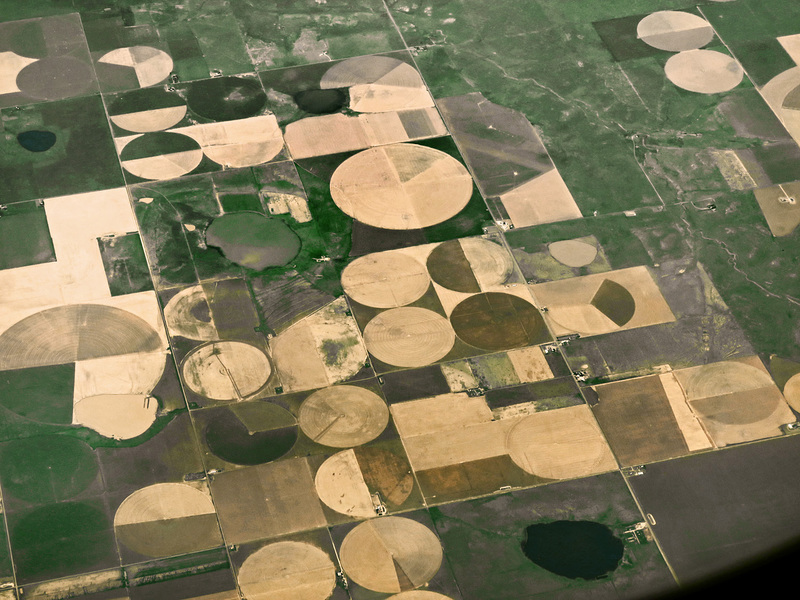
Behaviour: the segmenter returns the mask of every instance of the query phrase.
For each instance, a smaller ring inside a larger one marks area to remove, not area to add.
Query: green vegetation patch
[[[149,269],[142,244],[138,233],[131,233],[119,236],[97,238],[110,290],[112,296],[130,294],[153,289]]]
[[[23,500],[37,504],[65,500],[77,496],[94,482],[98,474],[99,467],[91,447],[76,438],[62,435],[53,435],[27,438],[8,443],[0,453],[0,462],[2,462],[2,482],[5,492]]]
[[[300,252],[301,240],[284,221],[253,212],[242,212],[225,214],[213,220],[206,231],[206,241],[209,245],[219,247],[226,257],[237,264],[258,271],[274,266],[282,266],[287,264]]]
[[[99,505],[79,502],[63,502],[38,508],[28,512],[9,516],[10,538],[18,582],[24,583],[92,571],[119,565],[109,518]]]
[[[46,198],[119,187],[124,184],[102,101],[99,94],[0,110],[5,133],[14,136],[33,129],[50,131],[56,135],[56,143],[46,151],[30,152],[17,143],[5,144],[0,156],[0,169],[3,173],[0,189],[4,204],[30,199]]]
[[[0,270],[52,262],[56,260],[55,253],[43,204],[34,202],[24,202],[10,205],[0,212]]]
[[[648,15],[640,14],[602,21],[594,22],[592,24],[603,43],[616,61],[621,61],[658,55],[668,55],[670,54],[647,44],[637,37],[637,26],[642,19]]]
[[[22,417],[40,422],[67,425],[72,424],[74,378],[75,374],[75,363],[64,364],[5,371],[0,372],[0,404]]]
[[[460,590],[466,590],[464,600],[477,600],[481,598],[526,598],[557,595],[566,596],[600,594],[611,585],[616,592],[627,596],[660,595],[669,590],[676,590],[676,585],[656,545],[652,543],[626,543],[619,567],[602,580],[570,579],[541,568],[529,560],[521,550],[528,526],[559,521],[592,521],[602,524],[620,538],[627,527],[643,519],[619,473],[603,475],[550,484],[491,497],[432,507],[430,512]],[[578,546],[570,544],[573,567],[583,560]]]
[[[734,41],[728,44],[730,50],[756,85],[762,86],[769,82],[772,78],[789,69],[797,66],[776,38],[771,37],[765,39]]]
[[[186,98],[190,109],[195,113],[207,119],[218,121],[224,121],[247,118],[260,114],[266,105],[267,98],[259,80],[254,78],[238,77],[222,77],[203,80],[191,84],[188,88]]]

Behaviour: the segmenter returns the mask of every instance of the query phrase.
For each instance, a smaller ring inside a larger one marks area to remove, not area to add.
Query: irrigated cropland
[[[651,599],[691,593],[754,565],[800,539],[800,78],[800,1],[783,0],[0,0],[0,600],[510,600]],[[795,566],[759,580],[758,597],[775,597]]]

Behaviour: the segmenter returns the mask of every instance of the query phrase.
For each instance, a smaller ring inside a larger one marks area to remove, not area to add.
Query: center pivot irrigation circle
[[[363,223],[374,227],[396,230],[417,229],[432,226],[447,220],[459,213],[468,203],[472,195],[473,183],[468,171],[458,160],[439,150],[413,144],[395,144],[365,150],[345,160],[335,171],[331,180],[331,194],[334,202],[346,214]]]
[[[384,311],[371,320],[364,329],[364,339],[368,350],[377,359],[388,364],[401,367],[418,367],[427,365],[441,359],[450,351],[455,341],[455,332],[446,318],[430,310],[416,307],[402,307]]]
[[[272,372],[270,360],[264,351],[250,344],[234,341],[217,341],[200,346],[187,355],[182,364],[181,371],[186,384],[193,392],[214,400],[241,400],[255,393],[266,384]]]
[[[360,585],[371,590],[388,593],[407,591],[424,585],[437,573],[441,565],[443,556],[442,547],[436,535],[426,526],[408,518],[396,517],[384,517],[366,521],[357,526],[345,537],[340,550],[341,564],[346,574]]]
[[[316,442],[329,446],[345,448],[361,445],[377,437],[385,428],[389,420],[389,411],[384,401],[375,393],[357,386],[342,385],[327,388],[317,391],[304,401],[299,410],[299,424],[304,433]]]

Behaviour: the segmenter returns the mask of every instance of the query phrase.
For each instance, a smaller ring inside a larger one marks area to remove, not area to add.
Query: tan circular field
[[[413,66],[397,59],[383,56],[362,56],[348,59],[332,66],[323,76],[320,83],[322,89],[349,87],[350,109],[359,112],[383,112],[428,107],[433,106],[433,101],[420,75]]]
[[[318,470],[315,476],[315,488],[318,496],[323,503],[333,510],[351,517],[362,519],[371,518],[376,516],[371,497],[371,493],[366,484],[354,451],[350,449],[337,453],[325,460]]]
[[[699,49],[681,52],[671,57],[665,65],[665,72],[668,79],[677,86],[692,92],[711,94],[724,92],[733,89],[741,83],[744,75],[743,69],[735,59],[725,54],[716,51]]]
[[[165,130],[177,124],[185,117],[187,110],[187,105],[180,105],[115,115],[110,115],[110,120],[118,126],[129,131],[144,133]]]
[[[348,576],[361,586],[377,592],[396,593],[411,590],[427,583],[439,570],[443,556],[441,545],[436,535],[424,525],[410,519],[398,517],[383,517],[370,520],[360,524],[347,535],[341,545],[340,556],[342,567]]]
[[[215,508],[209,495],[189,485],[181,483],[163,483],[149,486],[134,492],[124,500],[117,510],[114,519],[114,527],[118,538],[125,547],[145,556],[168,556],[211,548],[221,543]]]
[[[549,244],[548,249],[553,258],[565,265],[574,268],[582,267],[591,264],[595,259],[598,252],[596,246],[577,240],[564,240]]]
[[[464,238],[459,241],[465,256],[480,286],[483,290],[505,283],[513,269],[513,263],[510,254],[501,246],[488,240],[480,238]]]
[[[689,370],[686,377],[682,373],[679,379],[684,389],[687,399],[691,401],[700,399],[756,389],[763,387],[771,387],[774,383],[769,375],[756,367],[735,361],[709,364]]]
[[[706,20],[697,15],[680,11],[659,11],[642,19],[637,26],[637,37],[652,47],[663,50],[676,52],[700,48],[710,42],[714,35],[713,28]]]
[[[159,49],[148,46],[131,46],[133,47],[118,48],[111,51],[102,56],[97,62],[130,68],[134,70],[139,84],[143,88],[159,83],[167,78],[173,69],[173,61],[169,54]]]
[[[121,161],[122,166],[130,173],[144,179],[150,179],[154,180],[175,178],[190,172],[198,166],[203,158],[203,152],[200,148],[191,150],[169,153],[160,155]]]
[[[356,259],[343,270],[341,278],[342,287],[349,297],[363,305],[379,308],[392,308],[406,305],[420,298],[428,289],[430,281],[426,268],[415,259],[400,252],[391,251],[366,255]]]
[[[581,405],[564,409],[550,410],[530,415],[519,422],[509,431],[506,442],[509,454],[514,463],[528,473],[550,479],[572,479],[615,469],[617,464],[588,407]]]
[[[430,310],[416,307],[403,307],[391,309],[379,314],[368,323],[364,330],[364,340],[369,352],[379,360],[390,365],[405,367],[418,367],[430,364],[444,357],[450,351],[455,341],[455,333],[448,319]]]
[[[209,341],[218,339],[218,335],[202,286],[196,285],[180,291],[168,301],[164,308],[164,317],[171,334],[201,341]],[[208,321],[198,319],[194,312],[203,307],[208,315]]]
[[[301,428],[308,437],[321,444],[334,447],[351,447],[361,445],[375,438],[385,429],[389,419],[389,410],[384,401],[373,392],[357,386],[341,385],[322,389],[309,396],[300,407],[298,420]]]
[[[103,394],[83,398],[75,404],[73,415],[74,422],[90,428],[105,437],[116,439],[129,439],[139,436],[149,429],[155,420],[159,402],[155,398],[145,394]]]
[[[324,600],[328,598],[336,585],[336,568],[327,553],[312,544],[292,541],[284,541],[270,544],[260,549],[246,559],[239,570],[238,581],[244,596],[249,600]]]
[[[251,118],[219,123],[209,123],[187,131],[187,135],[194,137],[201,146],[204,153],[208,158],[226,167],[239,168],[252,166],[264,163],[275,157],[283,149],[283,137],[276,118],[270,114]]]
[[[456,159],[441,151],[413,144],[395,144],[365,150],[345,160],[335,171],[331,180],[331,194],[335,203],[343,212],[357,220],[374,227],[397,230],[417,229],[438,224],[458,214],[468,203],[472,195],[473,182],[466,168]]]
[[[796,374],[788,380],[784,387],[783,393],[784,397],[791,408],[800,412],[800,374]]]
[[[232,400],[243,399],[258,391],[267,383],[272,371],[270,360],[264,352],[255,346],[243,342],[231,341],[217,341],[200,346],[187,355],[181,366],[181,373],[186,384],[193,392],[214,400]]]

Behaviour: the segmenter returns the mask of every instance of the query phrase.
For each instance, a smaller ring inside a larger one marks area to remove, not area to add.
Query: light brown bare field
[[[349,378],[359,372],[367,360],[367,352],[360,335],[356,321],[348,312],[347,300],[342,296],[291,326],[271,341],[271,348],[285,391],[294,391],[324,387]]]
[[[547,246],[552,257],[563,264],[573,268],[577,268],[588,265],[594,261],[598,253],[597,247],[591,244],[578,240],[564,240],[551,243]]]
[[[428,92],[420,75],[411,65],[393,58],[381,56],[367,56],[348,59],[331,67],[322,77],[320,87],[324,89],[349,87],[350,109],[359,112],[382,112],[412,108],[430,107],[434,105],[433,100]]]
[[[800,374],[796,374],[788,380],[784,387],[783,394],[788,404],[796,411],[800,412]]]
[[[164,308],[164,319],[172,335],[178,335],[190,339],[202,341],[210,341],[220,339],[210,310],[208,311],[209,321],[202,321],[193,316],[192,310],[201,303],[208,303],[202,286],[197,285],[182,290],[169,300]]]
[[[170,130],[171,132],[185,135],[197,141],[205,155],[212,160],[226,167],[240,168],[261,164],[270,160],[280,153],[283,147],[283,136],[275,116],[270,114],[227,122],[202,124]]]
[[[365,481],[355,454],[352,448],[330,456],[320,467],[315,476],[315,489],[321,501],[334,511],[355,518],[361,519],[375,517],[376,515],[372,502],[370,492]]]
[[[162,377],[167,359],[165,352],[151,352],[121,355],[75,362],[74,397],[75,403],[86,397],[107,394],[149,394]]]
[[[800,84],[800,66],[787,70],[777,75],[761,88],[762,95],[795,141],[800,144],[800,111],[783,108],[783,103],[787,95]]]
[[[348,215],[368,225],[395,230],[415,229],[435,225],[456,215],[466,206],[472,195],[472,179],[465,167],[455,159],[443,152],[426,147],[406,144],[395,144],[366,150],[347,159],[336,169],[331,180],[331,194],[336,205]]]
[[[257,347],[243,342],[227,341],[219,341],[200,346],[187,355],[181,365],[181,373],[186,384],[195,392],[207,398],[217,400],[241,400],[255,393],[265,385],[271,374],[272,368],[269,360],[265,353]]]
[[[364,114],[358,116],[358,120],[362,127],[369,146],[375,146],[402,142],[446,135],[447,131],[441,118],[436,109],[431,107],[400,110],[396,112],[391,112]],[[404,115],[409,120],[414,121],[415,129],[409,131],[403,119]]]
[[[324,115],[302,119],[286,126],[284,134],[285,143],[291,154],[296,159],[364,149],[370,147],[397,143],[443,135],[447,132],[441,119],[435,108],[425,108],[412,111],[402,111],[395,113],[379,113],[350,116],[340,114]],[[410,135],[403,124],[400,112],[418,112],[423,115],[427,129],[415,135]]]
[[[446,314],[450,315],[457,305],[474,294],[455,291],[444,287],[433,281],[432,285]]]
[[[699,48],[706,45],[713,39],[714,33],[710,24],[702,18],[690,13],[679,11],[659,11],[649,15],[641,20],[637,27],[637,37],[649,45],[657,49],[676,52]]]
[[[790,235],[800,224],[800,181],[766,188],[755,189],[754,194],[770,229],[774,236],[779,237]],[[793,198],[794,202],[787,201],[786,198]]]
[[[43,202],[57,262],[0,271],[0,305],[4,306],[0,314],[0,332],[13,323],[41,309],[57,305],[88,302],[111,298],[104,266],[97,241],[98,237],[112,233],[127,233],[139,230],[124,188],[47,199]]]
[[[698,419],[687,403],[683,390],[675,377],[674,373],[666,373],[659,376],[663,388],[685,441],[690,452],[712,448],[713,443]]]
[[[616,469],[617,463],[588,406],[580,405],[532,414],[516,422],[514,427],[509,430],[507,438],[508,452],[514,462],[528,473],[551,479],[568,479],[597,474]]]
[[[301,428],[307,436],[318,443],[329,446],[343,448],[357,446],[368,442],[378,436],[385,429],[389,419],[389,410],[383,400],[373,392],[357,386],[341,385],[322,389],[309,396],[300,407],[298,420]]]
[[[455,341],[455,333],[447,318],[427,309],[412,307],[402,307],[387,310],[373,318],[365,327],[363,336],[367,349],[379,360],[388,364],[403,367],[418,367],[430,364],[444,357],[451,349]]]
[[[116,439],[130,439],[142,434],[155,422],[158,405],[158,400],[145,394],[107,394],[84,397],[74,405],[73,423],[88,427],[105,437]]]
[[[399,517],[385,517],[380,519],[373,519],[360,524],[345,537],[340,549],[341,565],[346,574],[358,584],[370,590],[387,593],[394,593],[410,590],[425,584],[438,572],[444,555],[439,540],[430,529],[413,520]]]
[[[147,87],[159,83],[168,77],[173,67],[172,58],[165,52],[159,49],[147,46],[135,46],[131,47],[118,48],[108,52],[98,59],[98,62],[127,67],[134,69],[140,87]]]
[[[292,541],[281,541],[263,547],[247,558],[239,569],[238,580],[242,592],[248,600],[320,600],[329,597],[336,584],[336,568],[327,553],[312,544]]]
[[[582,214],[557,169],[553,168],[543,174],[500,196],[501,201],[515,227],[521,227],[581,218]]]
[[[19,73],[24,67],[37,61],[37,59],[25,57],[17,54],[11,51],[0,52],[0,72],[3,76],[0,80],[0,94],[7,94],[21,91],[16,84],[16,78]]]
[[[196,487],[181,483],[162,483],[145,487],[129,495],[117,509],[114,520],[114,527],[126,525],[159,521],[169,519],[175,519],[215,513],[214,506],[209,495]]]
[[[507,354],[521,383],[528,383],[545,380],[553,378],[553,373],[540,347],[536,346],[510,350]]]
[[[775,386],[771,377],[761,361],[757,356],[752,356],[698,366],[679,370],[674,373],[683,390],[686,397],[690,401],[727,394]]]
[[[352,86],[350,90],[350,108],[356,112],[367,113],[380,113],[391,111],[426,108],[434,105],[433,99],[424,84],[416,88],[403,88],[378,82],[373,84],[363,84]]]
[[[215,476],[211,484],[211,489],[217,509],[222,530],[228,543],[238,544],[326,526],[327,521],[314,488],[314,480],[306,458],[295,458],[221,473]]]
[[[796,418],[786,403],[777,387],[770,387],[744,391],[692,401],[691,406],[700,416],[706,429],[716,445],[721,446],[757,440],[782,435],[781,425],[795,422]]]
[[[305,158],[363,149],[370,146],[361,122],[358,117],[348,116],[341,114],[334,114],[306,118],[289,124],[285,127],[284,138],[286,145],[294,159]]]
[[[409,460],[415,470],[419,471],[501,456],[507,454],[506,437],[509,430],[516,424],[517,420],[509,419],[468,425],[458,428],[446,429],[441,431],[402,438]]]
[[[513,261],[509,253],[500,245],[482,238],[465,238],[458,241],[482,290],[489,291],[505,283],[513,270]]]
[[[320,85],[322,89],[349,87],[360,84],[366,84],[378,82],[397,87],[415,88],[422,84],[422,80],[418,72],[411,65],[395,58],[383,56],[362,56],[348,59],[332,66],[321,78]]]
[[[409,140],[409,137],[398,112],[386,112],[382,113],[378,113],[359,115],[358,120],[363,129],[369,147],[402,142]]]
[[[134,112],[110,116],[110,120],[119,127],[128,131],[140,133],[153,132],[165,130],[173,126],[182,120],[186,114],[187,110],[187,105],[182,105]]]
[[[630,329],[674,321],[675,318],[647,267],[640,266],[529,286],[538,306],[548,307],[548,312],[544,315],[555,335],[578,333],[585,336]],[[606,278],[625,287],[634,299],[636,306],[634,314],[624,326],[620,327],[590,304],[592,299],[602,283]]]
[[[445,363],[440,366],[442,372],[452,392],[461,392],[473,388],[478,387],[478,381],[475,377],[468,363],[464,361],[457,361],[459,362]]]
[[[270,341],[271,353],[282,385],[287,392],[329,386],[328,379],[324,363],[317,351],[317,345],[313,333],[307,323],[301,321],[291,326]]]
[[[793,59],[796,64],[800,65],[800,34],[791,35],[778,37],[777,39],[789,56]]]
[[[363,305],[379,308],[392,308],[406,305],[420,298],[427,290],[430,284],[430,279],[424,265],[402,251],[394,250],[367,255],[357,258],[344,269],[341,276],[342,287],[349,297]]]
[[[143,158],[125,160],[121,161],[122,166],[130,173],[144,179],[157,180],[175,178],[188,173],[199,165],[203,157],[203,151],[199,149],[169,153],[161,155]]]
[[[457,429],[470,425],[492,421],[492,413],[487,405],[484,397],[470,397],[466,394],[460,393],[453,393],[427,398],[392,404],[390,408],[395,424],[401,436],[405,438],[409,438],[421,435],[433,434],[450,429]]]
[[[664,67],[666,76],[672,83],[681,88],[693,92],[711,94],[720,93],[733,89],[741,83],[744,75],[744,71],[735,59],[723,53],[711,50],[695,49],[681,52],[669,58]]]

